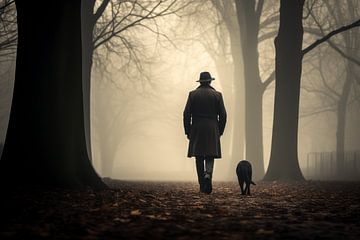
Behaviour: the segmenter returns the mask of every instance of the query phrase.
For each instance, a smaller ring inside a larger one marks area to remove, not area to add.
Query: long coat
[[[207,156],[217,158],[221,158],[220,136],[223,134],[226,123],[226,112],[223,100],[222,94],[209,85],[200,85],[198,88],[190,92],[187,101],[183,115],[183,121],[185,132],[189,140],[188,157],[197,156]]]

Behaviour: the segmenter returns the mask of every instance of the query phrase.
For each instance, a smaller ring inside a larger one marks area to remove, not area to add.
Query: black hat
[[[198,81],[196,82],[206,82],[211,81],[216,79],[212,77],[211,76],[209,72],[201,72],[200,75],[200,77]]]

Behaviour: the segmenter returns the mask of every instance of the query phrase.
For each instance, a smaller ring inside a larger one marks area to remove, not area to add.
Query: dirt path
[[[215,183],[212,195],[199,194],[197,183],[143,182],[108,181],[109,185],[115,189],[98,192],[88,191],[66,191],[62,190],[52,191],[17,191],[9,196],[7,204],[2,204],[2,221],[0,229],[0,239],[17,238],[28,239],[32,237],[40,238],[81,239],[280,239],[360,239],[360,183],[320,182],[290,183],[260,183],[252,189],[254,193],[250,196],[240,196],[237,183]]]

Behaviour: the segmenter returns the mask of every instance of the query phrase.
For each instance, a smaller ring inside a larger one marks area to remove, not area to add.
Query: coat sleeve
[[[218,121],[219,123],[219,129],[220,135],[224,135],[223,134],[225,127],[227,119],[227,115],[223,99],[221,92],[220,94],[219,105],[219,109],[218,113],[219,117]]]
[[[183,114],[183,122],[185,133],[188,137],[190,133],[191,123],[191,106],[192,100],[191,93],[189,93],[189,94],[185,108]]]

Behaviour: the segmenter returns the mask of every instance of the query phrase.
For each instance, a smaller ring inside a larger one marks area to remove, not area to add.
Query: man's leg
[[[210,175],[211,177],[213,173],[214,163],[214,158],[210,157],[206,157],[205,160],[205,169],[206,173]]]
[[[210,157],[206,157],[205,160],[205,175],[204,179],[205,183],[205,190],[207,193],[211,193],[212,191],[212,177],[214,165],[214,158]]]
[[[200,186],[200,191],[203,192],[204,184],[204,157],[196,157],[196,167],[198,179],[198,182]]]

